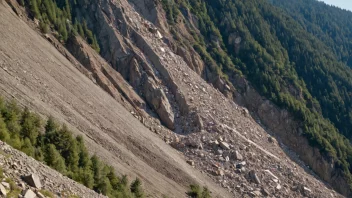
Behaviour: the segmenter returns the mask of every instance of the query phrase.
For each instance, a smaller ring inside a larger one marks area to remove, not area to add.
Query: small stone
[[[270,196],[268,195],[270,194],[268,190],[264,188],[262,188],[261,191],[262,195],[266,196]]]
[[[256,183],[256,184],[260,184],[261,183],[259,178],[254,170],[251,170],[249,173],[249,175],[252,181]]]
[[[42,186],[41,182],[39,178],[36,174],[33,174],[23,177],[23,180],[29,185],[36,188],[41,188]]]
[[[0,186],[0,194],[6,196],[7,195],[7,191],[3,185],[1,183]]]
[[[23,193],[23,198],[35,198],[36,196],[36,194],[30,189],[28,189],[24,191],[23,191],[22,195]]]
[[[220,147],[226,150],[230,150],[230,147],[228,143],[224,142],[220,142]]]
[[[240,191],[241,189],[241,188],[238,184],[235,188],[236,191]]]
[[[220,169],[216,171],[216,174],[220,176],[223,176],[224,175],[224,171]]]
[[[223,150],[219,149],[217,149],[216,152],[217,155],[222,155],[223,154]]]
[[[276,189],[278,190],[282,189],[282,186],[279,184],[277,184]]]
[[[10,189],[10,184],[6,182],[1,182],[1,183],[6,189]]]
[[[225,158],[226,163],[227,162],[231,159],[227,156]]]
[[[275,142],[274,138],[270,136],[268,138],[268,142],[273,143]]]
[[[37,197],[40,198],[46,198],[42,193],[38,192],[37,193]]]
[[[303,194],[306,196],[307,196],[312,192],[311,189],[308,188],[304,186],[302,190],[303,190]]]
[[[254,191],[250,193],[256,197],[258,197],[262,195],[263,194],[259,191]]]
[[[235,160],[241,160],[239,161],[243,160],[243,156],[237,151],[235,151],[233,155]]]
[[[236,164],[236,168],[239,169],[240,169],[247,164],[245,163],[247,162],[243,161],[241,162]]]
[[[196,165],[194,164],[196,163],[192,160],[187,160],[187,163],[192,166]]]

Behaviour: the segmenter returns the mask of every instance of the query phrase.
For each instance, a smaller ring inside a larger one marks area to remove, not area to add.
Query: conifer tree
[[[30,139],[27,137],[26,137],[23,142],[21,149],[21,151],[25,153],[29,156],[32,156],[33,157],[35,153],[35,149],[32,144]]]
[[[37,138],[39,134],[39,130],[40,124],[39,118],[37,118],[34,114],[33,116],[27,107],[26,107],[23,112],[22,114],[21,123],[21,136],[25,138],[29,138],[30,142],[31,140],[32,145],[36,145]]]
[[[62,173],[64,173],[66,172],[66,168],[64,159],[63,158],[57,150],[53,144],[48,144],[50,145],[47,145],[45,156],[45,161],[48,165],[49,166]]]
[[[6,123],[5,123],[3,118],[1,114],[0,115],[0,140],[4,141],[5,142],[9,141],[10,137],[10,135],[6,126]]]
[[[40,14],[39,7],[37,1],[38,0],[30,0],[29,2],[30,6],[30,10],[34,16],[35,18],[40,19]]]
[[[144,197],[144,194],[141,186],[141,182],[137,177],[132,183],[130,188],[132,193],[134,193],[134,194],[136,198],[140,198]]]

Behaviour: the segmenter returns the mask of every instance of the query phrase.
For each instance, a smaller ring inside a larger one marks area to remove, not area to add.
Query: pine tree
[[[86,168],[91,168],[92,163],[87,150],[85,146],[83,141],[83,137],[81,136],[77,136],[76,139],[78,143],[79,151],[79,167]]]
[[[36,145],[37,138],[39,134],[40,120],[37,116],[33,115],[32,114],[26,106],[22,114],[21,123],[22,127],[21,128],[21,136],[24,138],[29,138],[30,142],[31,140],[32,145]]]
[[[35,153],[35,149],[32,144],[30,139],[26,137],[23,142],[21,149],[21,151],[25,153],[29,156],[32,156],[33,157]]]
[[[40,12],[38,6],[39,8],[37,1],[38,0],[30,0],[30,10],[34,16],[35,18],[40,19]]]
[[[80,36],[84,39],[85,39],[85,34],[82,26],[79,22],[78,24],[78,32]]]
[[[144,194],[142,189],[141,182],[137,177],[136,180],[132,182],[131,187],[130,187],[132,194],[133,192],[136,198],[140,198],[144,197]]]
[[[59,130],[59,125],[57,124],[52,116],[49,116],[49,117],[46,124],[45,128],[45,132],[47,133],[51,133],[55,132]]]
[[[18,150],[21,150],[22,146],[22,142],[19,136],[19,134],[11,134],[10,136],[9,145],[10,145],[14,148]]]
[[[65,10],[67,14],[67,18],[71,21],[72,21],[71,10],[70,3],[69,5],[69,0],[65,0]]]
[[[102,167],[100,162],[97,156],[95,155],[94,154],[91,158],[92,165],[92,169],[94,176],[94,186],[97,187],[99,186],[100,178],[101,180],[102,171]]]
[[[5,123],[3,118],[1,114],[0,115],[0,140],[4,141],[5,142],[9,141],[10,137],[10,135],[6,126],[6,123]]]
[[[87,167],[88,168],[80,168],[79,173],[79,178],[80,182],[86,186],[87,187],[92,189],[94,186],[94,178],[93,173],[91,169]]]
[[[63,158],[57,150],[53,144],[48,144],[50,145],[47,145],[45,156],[45,161],[49,166],[62,173],[64,173],[66,172],[66,168],[64,159]]]

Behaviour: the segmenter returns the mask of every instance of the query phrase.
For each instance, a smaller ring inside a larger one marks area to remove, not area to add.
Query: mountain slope
[[[261,110],[262,103],[247,96],[254,90],[247,91],[253,86],[256,91],[283,110],[287,110],[297,124],[291,127],[281,126],[294,133],[303,134],[309,141],[311,146],[316,148],[324,154],[326,160],[337,170],[343,171],[347,181],[351,184],[351,178],[352,148],[350,142],[343,135],[349,138],[351,99],[351,70],[346,65],[349,49],[347,39],[343,48],[337,44],[331,45],[331,40],[319,36],[300,24],[295,9],[291,9],[287,1],[280,2],[290,11],[285,11],[264,0],[234,1],[180,0],[176,1],[161,1],[159,7],[163,8],[169,24],[165,31],[170,33],[172,37],[167,38],[173,41],[173,45],[182,45],[194,49],[203,60],[205,67],[201,73],[202,77],[211,83],[229,97],[244,105],[257,114],[264,124],[288,145],[325,180],[329,181],[329,177],[319,166],[315,166],[307,155],[285,137],[275,121],[281,119],[280,115],[272,116],[276,119],[268,119],[267,115]],[[331,10],[333,16],[338,15],[341,19],[339,23],[333,24],[330,29],[343,24],[349,13],[335,8],[326,7],[325,11]],[[348,28],[342,27],[339,36],[348,38]],[[304,10],[311,9],[313,1],[305,1]],[[349,187],[336,186],[339,190],[347,193]],[[300,7],[295,5],[302,1],[289,1],[293,8]],[[186,60],[188,59],[176,50],[173,50]],[[162,28],[164,23],[155,22]],[[244,77],[251,83],[245,83]],[[328,23],[328,18],[322,18]]]
[[[46,37],[71,63],[62,56],[45,41],[36,35],[41,33],[32,31],[6,11],[2,20],[4,28],[0,33],[6,39],[0,47],[4,54],[0,58],[3,62],[1,90],[27,105],[33,99],[32,107],[46,115],[52,114],[63,122],[87,135],[91,151],[97,153],[120,172],[141,177],[153,197],[163,194],[179,197],[185,196],[185,189],[189,184],[196,183],[208,186],[215,196],[223,197],[270,196],[297,197],[341,197],[315,176],[310,167],[323,179],[345,195],[349,194],[348,182],[338,163],[337,154],[327,157],[326,152],[334,153],[336,148],[341,161],[346,162],[346,148],[340,145],[344,139],[336,133],[328,134],[330,129],[336,130],[321,118],[304,107],[305,103],[316,105],[317,101],[311,96],[303,82],[299,81],[286,49],[275,34],[271,34],[270,24],[263,17],[266,13],[278,22],[278,28],[282,25],[282,15],[267,4],[261,5],[262,1],[228,1],[233,4],[205,1],[179,1],[171,6],[164,0],[161,5],[156,1],[124,0],[118,1],[96,0],[91,2],[83,1],[72,1],[72,18],[85,24],[93,31],[100,46],[100,52],[104,60],[76,35],[63,40],[63,32],[52,27]],[[261,94],[268,96],[273,89],[272,99],[278,94],[281,109],[257,92],[245,77],[249,79],[257,90],[266,91]],[[255,40],[264,36],[252,22],[257,20],[268,37],[261,43]],[[180,152],[174,150],[141,125],[147,126]],[[224,20],[217,15],[223,11],[223,15],[234,15],[234,21]],[[250,108],[259,119],[254,120],[247,109],[237,105],[234,101]],[[300,117],[302,112],[308,113],[309,122],[302,122]],[[255,80],[268,78],[261,90]],[[225,35],[238,24],[239,30],[230,36]],[[309,167],[305,166],[285,144],[299,155]],[[132,87],[134,91],[116,74],[117,70]],[[340,143],[331,147],[330,139],[337,139]],[[70,19],[64,25],[70,30]],[[13,9],[17,11],[16,2],[12,2]],[[37,28],[45,18],[38,15],[40,21]],[[92,83],[94,82],[103,88],[107,93]],[[279,138],[277,142],[268,132]],[[229,56],[232,49],[236,58]],[[62,43],[69,49],[72,55],[63,47]],[[328,127],[321,132],[319,126]],[[308,131],[317,126],[318,131]],[[261,71],[268,72],[263,78]],[[56,35],[60,42],[49,34]],[[268,129],[264,130],[261,121]],[[273,63],[272,58],[278,59]]]
[[[28,106],[45,116],[52,115],[65,124],[74,132],[84,136],[90,152],[96,154],[109,164],[113,166],[118,174],[126,174],[132,177],[138,176],[143,179],[146,191],[153,196],[158,197],[162,194],[177,197],[184,197],[188,185],[196,182],[207,186],[217,195],[221,194],[226,197],[227,192],[220,188],[215,187],[214,183],[188,165],[179,154],[146,128],[114,99],[82,74],[48,42],[30,28],[15,15],[7,5],[0,4],[0,20],[1,28],[0,33],[2,40],[0,47],[0,76],[0,89],[2,95],[17,100],[20,104]]]

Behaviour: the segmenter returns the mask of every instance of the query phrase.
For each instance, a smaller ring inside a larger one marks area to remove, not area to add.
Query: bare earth
[[[188,184],[198,182],[209,187],[214,194],[220,197],[231,197],[225,189],[219,187],[204,175],[187,164],[182,156],[153,133],[147,129],[115,100],[81,73],[49,43],[30,28],[15,15],[8,6],[0,3],[0,94],[8,98],[13,98],[21,104],[28,106],[44,116],[52,115],[60,121],[66,124],[77,134],[84,135],[88,146],[91,153],[95,153],[106,162],[115,167],[118,173],[128,174],[132,180],[137,176],[143,179],[145,188],[152,197],[159,197],[163,194],[173,197],[185,197]]]

